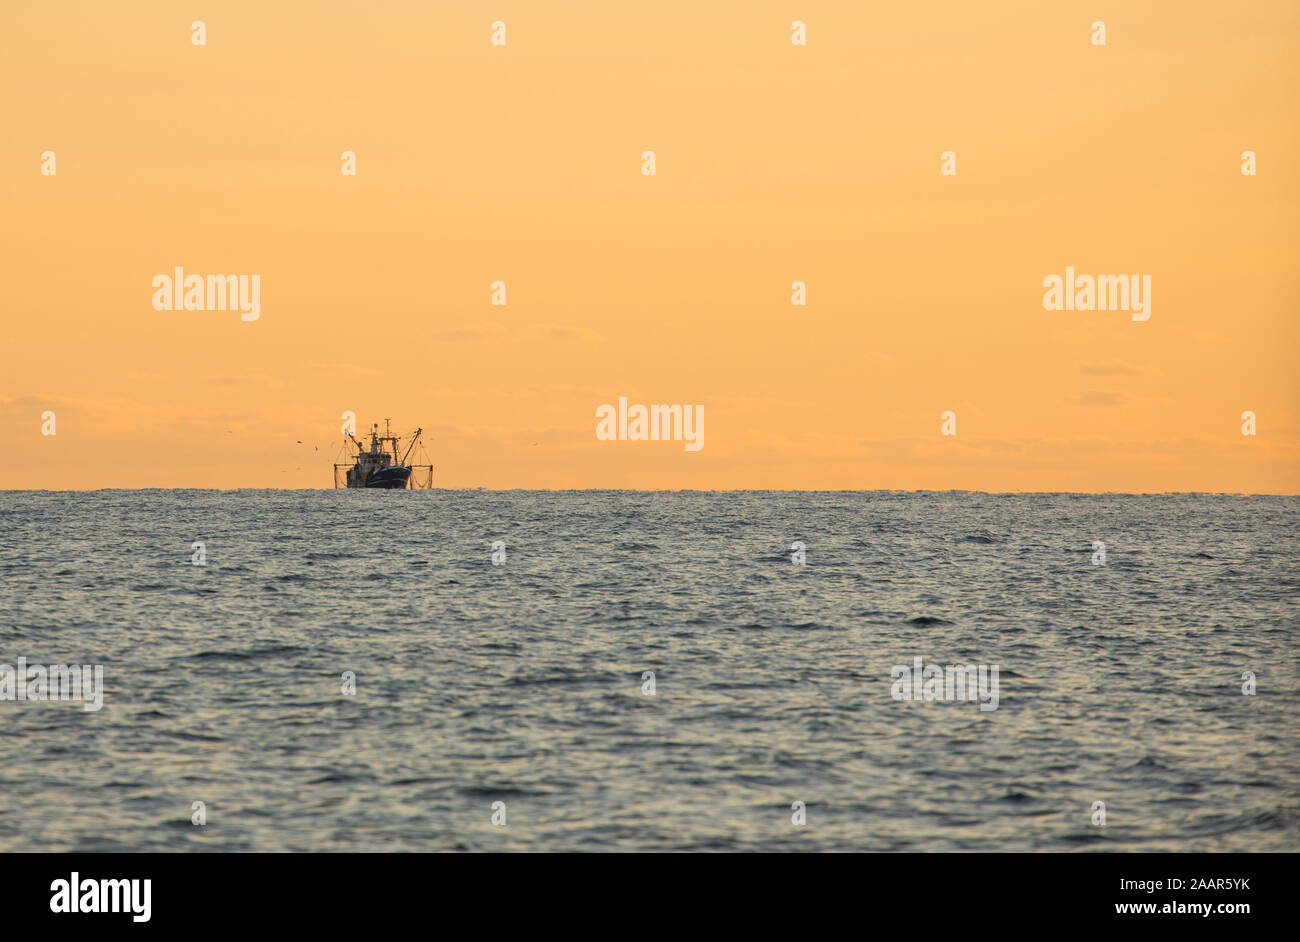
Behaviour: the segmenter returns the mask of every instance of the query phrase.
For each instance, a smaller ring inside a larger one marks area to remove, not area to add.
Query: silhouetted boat
[[[420,441],[422,429],[416,429],[404,451],[400,450],[402,437],[392,435],[389,426],[390,419],[385,420],[385,435],[379,436],[377,424],[372,425],[371,438],[368,448],[350,434],[346,435],[356,449],[352,465],[335,464],[335,487],[382,489],[406,489],[412,487],[424,489],[431,487],[432,464],[416,465],[407,463]],[[345,483],[340,484],[340,471],[346,472],[342,479]],[[428,472],[413,477],[415,471]]]

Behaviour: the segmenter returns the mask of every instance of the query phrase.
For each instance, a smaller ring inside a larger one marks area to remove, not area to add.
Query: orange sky
[[[0,220],[4,365],[0,375],[0,430],[12,456],[0,468],[0,487],[330,487],[341,412],[428,429],[436,486],[1300,492],[1298,202],[1300,6],[1281,2],[846,2],[465,3],[257,3],[177,5],[173,2],[5,4],[0,11]],[[1042,279],[1070,265],[1080,272],[1151,274],[1152,319],[1138,324],[1123,312],[1044,311]],[[595,407],[623,395],[635,402],[704,404],[705,444],[597,441]],[[151,279],[180,265],[189,273],[261,275],[261,319],[246,324],[235,311],[154,311]],[[206,21],[207,46],[191,45],[191,20]],[[793,20],[807,22],[808,46],[790,44]],[[1258,176],[1241,175],[1242,151],[1257,152]],[[808,306],[790,305],[794,280],[807,282]],[[493,20],[507,23],[507,46],[489,44]],[[657,176],[641,175],[641,151],[656,151]],[[939,434],[944,410],[957,412],[958,435]],[[942,151],[957,153],[957,176],[940,175]],[[356,151],[358,176],[340,173],[342,151]],[[1241,435],[1242,411],[1258,414],[1258,435]],[[489,304],[495,280],[507,283],[508,306]],[[1106,22],[1107,46],[1091,45],[1092,21]],[[57,413],[57,435],[41,435],[43,411]],[[55,151],[57,175],[41,175],[44,150]]]

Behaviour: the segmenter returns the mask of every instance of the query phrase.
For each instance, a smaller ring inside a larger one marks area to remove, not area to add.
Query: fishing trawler
[[[377,423],[372,425],[369,446],[364,445],[348,431],[342,448],[346,451],[349,441],[356,450],[355,454],[350,454],[351,464],[334,464],[334,487],[382,489],[431,489],[432,464],[410,464],[413,455],[423,454],[422,449],[418,452],[422,429],[418,428],[409,436],[410,440],[404,451],[401,447],[403,437],[392,435],[389,419],[385,419],[385,435],[379,435]]]

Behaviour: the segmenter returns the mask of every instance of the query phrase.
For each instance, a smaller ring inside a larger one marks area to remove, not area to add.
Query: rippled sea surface
[[[0,701],[0,850],[187,851],[523,850],[1300,851],[1297,497],[744,492],[200,491],[0,492],[0,664],[103,664],[106,692],[101,712],[64,702]],[[890,668],[919,656],[936,665],[999,665],[999,708],[981,712],[977,701],[895,701]],[[1256,672],[1257,694],[1242,695],[1243,672]],[[207,825],[191,824],[193,802],[205,802]],[[507,544],[504,565],[491,564],[493,540]],[[206,566],[191,564],[193,542],[205,543]],[[356,695],[342,694],[343,672],[356,672]],[[793,541],[806,544],[806,565],[791,563]],[[805,803],[806,826],[792,824],[792,802]],[[1105,542],[1106,565],[1094,565],[1093,540]],[[505,802],[505,827],[492,824],[494,802]],[[1105,802],[1106,825],[1092,825],[1096,801]],[[643,693],[643,672],[654,671],[655,694]]]

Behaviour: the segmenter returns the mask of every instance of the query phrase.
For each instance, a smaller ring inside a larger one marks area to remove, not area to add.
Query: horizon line
[[[454,492],[481,491],[499,493],[559,493],[592,492],[732,494],[736,493],[873,494],[975,494],[987,496],[1194,496],[1238,497],[1300,497],[1300,492],[1255,492],[1187,490],[1157,491],[1126,491],[1120,490],[1090,491],[991,491],[963,488],[931,489],[861,488],[635,488],[618,487],[544,488],[470,486],[457,488],[441,487],[397,489],[397,490]],[[70,488],[66,489],[0,488],[0,493],[41,493],[54,494],[77,493],[168,491],[207,491],[223,493],[245,491],[321,492],[354,490],[358,488],[319,487],[285,488],[245,486],[229,487],[153,487]]]

